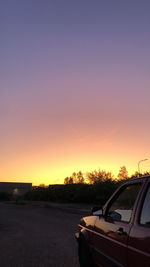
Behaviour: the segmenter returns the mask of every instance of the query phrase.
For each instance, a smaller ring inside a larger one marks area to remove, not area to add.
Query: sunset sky
[[[71,175],[75,171],[81,170],[85,173],[99,168],[111,172],[116,176],[121,166],[125,165],[130,175],[137,170],[139,160],[148,159],[140,165],[141,171],[150,171],[150,0],[131,0],[127,1],[115,0],[20,0],[2,0],[0,6],[0,181],[19,182],[31,182],[36,185],[40,184],[63,183],[64,178]]]

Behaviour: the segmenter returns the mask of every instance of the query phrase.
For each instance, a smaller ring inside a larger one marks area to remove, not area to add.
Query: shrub
[[[102,182],[94,184],[72,184],[54,185],[50,185],[50,186],[46,188],[40,187],[33,188],[30,192],[26,193],[25,198],[25,199],[30,200],[46,201],[61,202],[67,203],[68,202],[89,203],[93,203],[101,205],[103,205],[115,190],[118,187],[119,183],[109,179]]]

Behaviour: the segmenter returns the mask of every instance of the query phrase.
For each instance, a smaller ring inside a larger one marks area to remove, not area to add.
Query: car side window
[[[145,226],[150,227],[150,185],[149,185],[146,195],[146,197],[145,197],[141,213],[140,218],[140,224],[144,225]]]
[[[127,223],[130,221],[132,212],[134,205],[136,199],[140,189],[141,185],[140,183],[136,183],[138,184],[134,184],[128,185],[122,190],[118,196],[113,202],[109,208],[107,212],[107,216],[115,221],[122,221]]]

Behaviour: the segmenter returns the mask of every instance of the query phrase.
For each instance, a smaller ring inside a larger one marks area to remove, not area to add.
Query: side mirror
[[[96,206],[97,207],[93,207],[91,210],[92,215],[97,216],[103,215],[103,211],[102,207]]]
[[[109,213],[107,217],[109,219],[107,220],[114,221],[121,221],[121,214],[115,211],[113,211]]]

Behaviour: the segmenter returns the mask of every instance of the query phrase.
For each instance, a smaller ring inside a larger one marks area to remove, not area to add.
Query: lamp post
[[[138,162],[138,172],[140,175],[140,163],[149,159],[146,159],[148,158],[144,159],[143,159]]]

